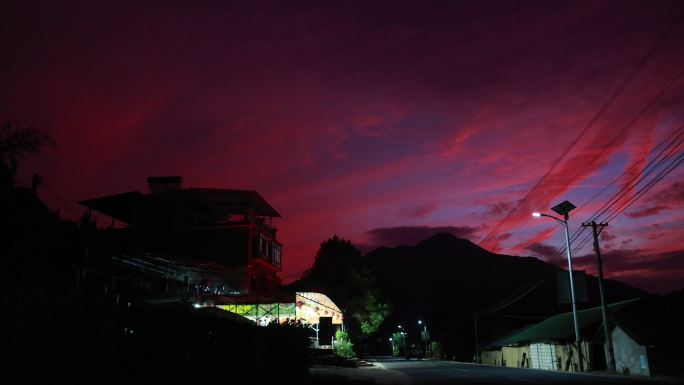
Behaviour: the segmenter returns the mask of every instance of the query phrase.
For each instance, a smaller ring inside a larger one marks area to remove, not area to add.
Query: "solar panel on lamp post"
[[[531,215],[537,217],[548,217],[553,219],[563,225],[565,232],[566,245],[571,299],[574,329],[576,341],[576,347],[578,354],[579,366],[579,370],[583,372],[583,358],[581,346],[580,333],[578,323],[576,298],[573,274],[572,265],[572,258],[569,237],[568,221],[569,217],[569,212],[576,208],[573,204],[566,200],[552,208],[553,211],[563,216],[563,220],[552,215],[536,212]]]

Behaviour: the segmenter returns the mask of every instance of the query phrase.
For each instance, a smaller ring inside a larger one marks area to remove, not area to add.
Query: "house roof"
[[[252,294],[241,296],[217,296],[213,299],[214,303],[218,305],[241,304],[264,304],[287,303],[295,303],[295,293],[269,293],[267,294]]]
[[[684,323],[684,315],[681,309],[672,308],[665,303],[661,298],[651,297],[644,300],[618,313],[611,317],[611,321],[620,328],[634,340],[640,344],[645,345],[676,345],[680,346],[684,341],[684,332],[682,326]]]
[[[551,317],[539,323],[526,328],[514,334],[497,341],[493,345],[498,346],[534,342],[555,341],[568,339],[574,337],[574,329],[572,312],[567,312]],[[595,328],[602,322],[601,307],[596,307],[577,312],[577,318],[580,331],[580,335],[587,335],[589,331],[593,334]],[[610,311],[615,312],[639,300],[638,298],[610,304],[608,306]]]
[[[145,194],[135,191],[96,198],[78,202],[82,205],[116,219],[130,224],[133,220],[136,207],[148,205],[172,207],[176,205],[184,205],[189,206],[196,210],[211,212],[215,215],[226,215],[248,209],[252,209],[257,216],[272,217],[278,217],[282,216],[259,194],[252,190],[217,189],[203,188],[190,188],[186,189],[176,189],[154,194]]]
[[[134,216],[135,201],[144,195],[136,190],[131,192],[123,193],[81,201],[78,203],[84,206],[104,214],[108,216],[125,222],[129,224]]]

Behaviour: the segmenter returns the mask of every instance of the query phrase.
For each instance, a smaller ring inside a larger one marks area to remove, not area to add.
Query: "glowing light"
[[[281,323],[290,320],[296,320],[308,324],[315,324],[319,323],[319,318],[325,316],[332,316],[332,324],[342,324],[344,318],[340,309],[325,294],[310,292],[296,292],[295,303],[264,303],[217,305],[216,307],[245,317],[263,326],[273,322]]]
[[[533,212],[532,215],[532,216],[536,217],[540,217],[542,216],[541,213],[537,212]]]

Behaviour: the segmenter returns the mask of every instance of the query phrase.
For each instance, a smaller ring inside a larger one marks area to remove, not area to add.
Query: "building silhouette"
[[[255,191],[247,190],[200,188],[183,188],[181,176],[147,178],[149,192],[134,191],[90,199],[78,202],[90,210],[103,214],[111,218],[112,228],[95,231],[83,264],[77,274],[77,286],[84,288],[91,285],[90,290],[121,291],[132,296],[143,297],[150,302],[166,302],[191,297],[224,296],[266,295],[277,292],[281,282],[277,274],[282,268],[282,245],[276,240],[277,230],[271,221],[281,215]]]

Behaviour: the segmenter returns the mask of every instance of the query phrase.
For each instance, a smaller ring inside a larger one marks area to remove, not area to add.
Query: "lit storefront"
[[[330,317],[333,325],[343,325],[343,314],[337,305],[325,294],[313,292],[298,292],[293,295],[277,298],[241,297],[229,297],[222,303],[214,304],[218,308],[246,317],[261,326],[266,326],[272,322],[283,323],[293,322],[312,325],[319,324],[321,317]]]

